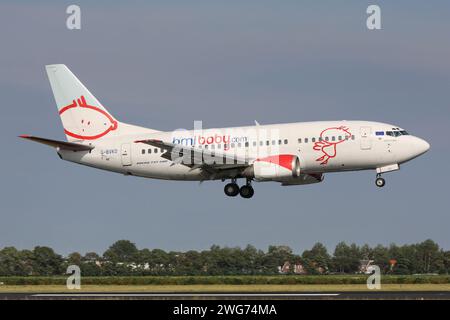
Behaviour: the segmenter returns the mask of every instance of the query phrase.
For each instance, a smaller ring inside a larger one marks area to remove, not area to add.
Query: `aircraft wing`
[[[139,140],[134,143],[144,143],[149,145],[167,150],[161,156],[168,160],[185,165],[193,169],[200,168],[208,172],[212,173],[223,170],[241,168],[245,168],[249,166],[249,159],[246,160],[240,157],[229,155],[217,150],[203,149],[167,142],[155,139],[150,139],[146,140]]]
[[[45,138],[38,137],[27,135],[21,135],[19,137],[50,146],[56,148],[63,149],[61,150],[82,151],[88,151],[94,149],[94,146],[91,146],[78,143],[61,141],[53,140]]]

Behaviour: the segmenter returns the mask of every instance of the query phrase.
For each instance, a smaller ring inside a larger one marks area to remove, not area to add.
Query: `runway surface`
[[[0,300],[69,300],[114,299],[120,300],[124,299],[129,300],[269,300],[267,299],[293,300],[372,300],[450,300],[450,291],[425,292],[403,291],[390,292],[382,291],[371,291],[369,292],[325,292],[321,293],[317,292],[279,293],[178,293],[151,293],[147,292],[133,293],[122,293],[118,292],[100,293],[0,293]]]

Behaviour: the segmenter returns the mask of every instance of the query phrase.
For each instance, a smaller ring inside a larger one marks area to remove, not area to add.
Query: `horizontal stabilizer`
[[[63,149],[61,150],[82,151],[88,151],[94,149],[94,147],[92,146],[71,142],[67,142],[54,140],[38,137],[26,135],[20,135],[19,137],[50,146],[56,148]]]

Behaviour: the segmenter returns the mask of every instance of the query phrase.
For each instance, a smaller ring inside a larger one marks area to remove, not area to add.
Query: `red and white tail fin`
[[[148,129],[119,122],[114,118],[96,98],[79,80],[65,65],[62,64],[46,65],[47,73],[61,119],[66,136],[68,141],[93,141],[104,138],[143,133],[155,132],[155,130]]]

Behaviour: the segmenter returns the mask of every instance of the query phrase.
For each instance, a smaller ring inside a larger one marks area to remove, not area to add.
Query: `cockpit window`
[[[410,135],[406,132],[408,131],[401,130],[403,131],[386,131],[386,135],[389,136],[397,137],[403,135]]]
[[[396,137],[401,135],[399,131],[388,131],[387,130],[386,135]]]

